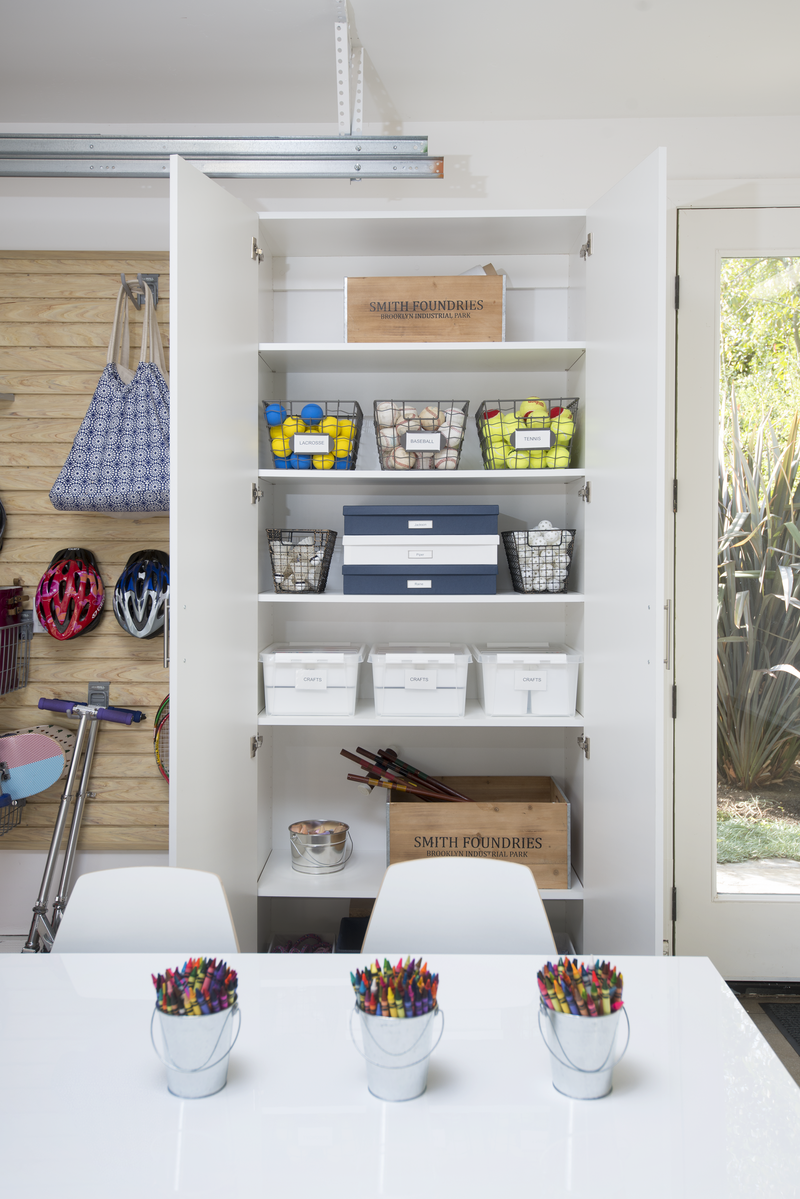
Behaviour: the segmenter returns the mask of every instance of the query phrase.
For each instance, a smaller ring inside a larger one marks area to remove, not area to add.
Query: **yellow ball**
[[[291,441],[288,439],[273,439],[271,446],[273,454],[277,457],[285,458],[290,456],[292,452]]]
[[[569,467],[570,453],[569,448],[557,444],[546,454],[545,464],[547,468],[558,469],[565,469]]]
[[[338,438],[346,438],[349,440],[355,439],[356,429],[355,424],[349,420],[337,420],[338,429],[337,434]]]
[[[571,415],[565,411],[553,418],[550,424],[550,429],[556,435],[558,443],[567,446],[574,433],[574,421]]]
[[[506,458],[506,467],[509,469],[529,469],[531,464],[531,452],[524,450],[516,450],[510,449]]]
[[[505,442],[499,439],[493,439],[484,449],[485,464],[488,469],[497,469],[504,468],[506,464],[506,459],[509,448]]]
[[[283,423],[281,427],[284,438],[288,438],[295,434],[306,432],[306,425],[300,418],[288,417]]]
[[[339,458],[345,458],[351,453],[351,441],[349,437],[338,437],[334,444],[334,455]]]
[[[331,416],[328,416],[323,419],[319,427],[321,433],[335,438],[338,436],[338,422],[336,418]]]
[[[501,416],[501,424],[504,437],[508,439],[511,433],[524,426],[521,421],[514,413],[506,413]]]
[[[549,451],[541,449],[530,451],[530,467],[533,469],[544,468],[547,464],[547,455]]]
[[[312,461],[314,469],[328,470],[333,469],[335,461],[335,454],[326,454],[324,455],[318,454],[313,456]]]
[[[270,440],[283,439],[284,437],[283,427],[280,425],[269,427]]]
[[[312,434],[320,434],[320,429],[319,425],[307,425],[305,432]]]

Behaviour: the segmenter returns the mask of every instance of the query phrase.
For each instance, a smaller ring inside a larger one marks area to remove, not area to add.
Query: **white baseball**
[[[459,408],[451,407],[444,410],[442,414],[445,423],[461,428],[465,427],[466,421],[465,414]]]
[[[434,454],[434,465],[436,469],[443,470],[453,470],[457,469],[459,460],[459,455],[453,451],[448,449],[444,449]]]
[[[444,422],[444,417],[439,411],[438,406],[431,405],[426,407],[419,413],[419,417],[422,428],[427,431],[436,431]]]
[[[463,434],[463,428],[454,424],[446,423],[441,425],[438,431],[443,436],[446,447],[452,448],[456,448],[460,445]]]
[[[378,433],[378,445],[383,450],[387,450],[392,448],[398,443],[398,435],[393,427],[386,428],[381,428]]]
[[[377,423],[380,427],[392,426],[401,414],[402,410],[402,405],[389,401],[381,401],[376,404],[375,410]]]
[[[406,417],[399,420],[395,427],[398,440],[405,434],[411,432],[416,432],[420,431],[420,424],[419,417]]]
[[[413,469],[416,462],[416,453],[404,450],[400,445],[392,452],[393,464],[392,469],[405,470]]]

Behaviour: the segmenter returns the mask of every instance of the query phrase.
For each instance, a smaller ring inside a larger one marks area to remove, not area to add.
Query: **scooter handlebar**
[[[54,711],[67,714],[71,714],[75,704],[71,701],[55,700],[40,698],[37,705],[39,709]]]
[[[97,712],[97,719],[128,725],[133,722],[134,716],[133,712],[114,709],[101,708]]]
[[[97,719],[120,724],[129,725],[135,720],[138,722],[144,718],[144,714],[137,711],[113,708],[99,708],[96,712]],[[82,706],[79,702],[71,701],[55,700],[40,698],[38,705],[39,709],[54,711],[70,715],[77,709],[79,715]]]

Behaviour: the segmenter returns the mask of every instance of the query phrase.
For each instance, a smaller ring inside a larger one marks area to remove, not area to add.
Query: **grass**
[[[719,812],[717,819],[717,863],[726,864],[768,858],[782,858],[800,861],[800,824],[795,822],[760,819],[755,820],[745,815]]]

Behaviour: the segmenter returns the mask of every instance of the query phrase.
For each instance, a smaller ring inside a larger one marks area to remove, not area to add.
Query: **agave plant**
[[[800,455],[797,414],[792,418],[785,443],[780,444],[768,419],[742,444],[737,407],[731,396],[732,427],[729,433],[730,451],[725,461],[721,428],[719,494],[717,700],[718,724],[717,751],[718,771],[731,783],[746,789],[784,779],[800,755],[800,532],[797,526]]]

